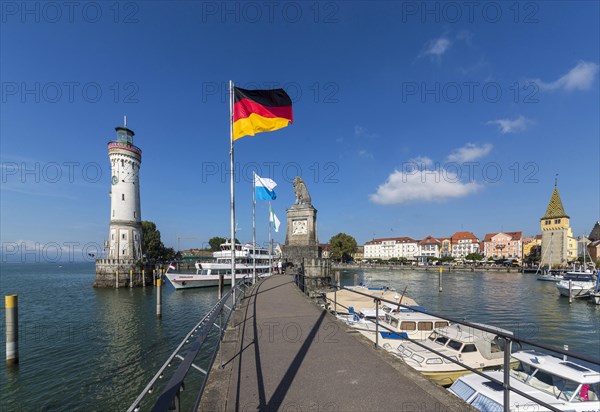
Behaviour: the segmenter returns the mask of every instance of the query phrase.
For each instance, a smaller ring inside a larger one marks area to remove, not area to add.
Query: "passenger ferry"
[[[257,278],[271,275],[270,265],[274,260],[274,255],[270,255],[267,249],[256,247],[251,244],[236,244],[234,253],[231,252],[231,243],[225,243],[220,246],[220,250],[212,254],[215,261],[205,263],[195,262],[195,272],[191,272],[183,270],[178,270],[176,262],[171,264],[165,275],[172,285],[177,289],[181,289],[218,286],[220,274],[224,276],[224,285],[231,285],[231,259],[233,254],[235,257],[235,271],[237,280],[244,279],[252,279],[255,265]]]

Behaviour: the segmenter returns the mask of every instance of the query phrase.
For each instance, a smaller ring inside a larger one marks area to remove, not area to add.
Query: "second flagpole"
[[[256,273],[256,228],[255,217],[256,195],[256,174],[257,173],[253,172],[253,190],[252,213],[253,237],[253,284],[257,282]]]
[[[230,91],[230,173],[231,171],[230,180],[230,231],[231,237],[230,241],[231,253],[231,283],[233,306],[235,308],[236,298],[236,289],[235,291],[236,284],[235,261],[236,256],[235,233],[235,212],[234,189],[234,150],[233,127],[233,109],[234,101],[233,103],[234,87],[233,82],[231,79],[229,83]]]

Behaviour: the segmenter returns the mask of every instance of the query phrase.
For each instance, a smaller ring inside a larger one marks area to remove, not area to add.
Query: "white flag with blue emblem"
[[[274,189],[277,185],[272,179],[268,178],[263,178],[255,174],[255,196],[257,200],[276,200],[276,195]]]

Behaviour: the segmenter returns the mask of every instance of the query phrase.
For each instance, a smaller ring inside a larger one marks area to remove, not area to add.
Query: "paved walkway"
[[[348,328],[309,300],[297,289],[291,276],[272,276],[258,284],[234,314],[232,326],[225,335],[221,354],[224,368],[219,368],[219,356],[212,370],[200,409],[204,411],[224,410],[229,411],[419,411],[469,411],[470,407],[382,350],[375,351],[372,343]]]

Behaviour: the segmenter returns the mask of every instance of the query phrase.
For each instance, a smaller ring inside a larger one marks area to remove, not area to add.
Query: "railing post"
[[[378,349],[379,331],[379,299],[375,299],[376,309],[376,331],[375,329],[376,334],[375,345],[375,349]]]
[[[509,338],[505,338],[504,359],[504,371],[503,383],[504,391],[503,408],[504,412],[510,412],[510,364],[512,344],[512,340]]]
[[[334,285],[334,311],[336,318],[337,316],[337,285]]]
[[[569,279],[569,303],[572,303],[573,298],[572,291],[572,281],[573,280]]]

